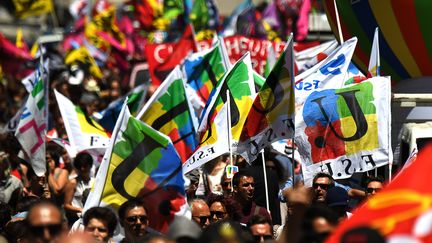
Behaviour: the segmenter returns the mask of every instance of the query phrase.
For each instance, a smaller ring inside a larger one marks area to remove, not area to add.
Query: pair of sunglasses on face
[[[134,216],[131,216],[126,218],[126,221],[129,223],[135,223],[139,220],[141,223],[146,224],[148,223],[148,217],[145,215],[138,215]]]
[[[375,192],[379,192],[382,188],[368,188],[365,190],[369,193],[371,193],[375,191]]]
[[[54,236],[60,234],[62,230],[63,226],[62,224],[49,224],[49,225],[31,226],[30,227],[31,234],[32,234],[35,236],[43,236],[46,228],[48,230],[51,236]]]
[[[203,225],[207,222],[207,220],[211,221],[212,217],[213,219],[215,215],[217,217],[215,218],[222,219],[225,215],[227,213],[220,211],[210,211],[210,216],[192,216],[195,218],[199,218],[200,224]]]
[[[323,190],[328,190],[330,186],[329,184],[315,183],[313,185],[314,190],[315,189],[321,188]]]

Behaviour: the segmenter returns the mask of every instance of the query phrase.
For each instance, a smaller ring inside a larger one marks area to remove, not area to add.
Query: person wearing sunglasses
[[[367,181],[366,188],[366,197],[368,198],[380,191],[383,187],[383,183],[384,181],[382,178],[378,177],[374,177],[370,176]]]
[[[93,237],[95,242],[106,242],[104,243],[110,242],[113,236],[118,221],[115,213],[111,209],[102,207],[93,207],[86,211],[83,217],[84,231]]]
[[[124,229],[125,233],[125,238],[120,242],[125,243],[127,242],[130,243],[142,242],[145,237],[151,234],[160,234],[154,230],[149,227],[150,220],[148,216],[144,201],[134,198],[127,201],[121,205],[118,211],[119,219],[121,225]]]
[[[211,221],[212,223],[230,218],[230,213],[232,216],[233,210],[234,212],[233,206],[234,208],[233,202],[228,198],[223,195],[212,194],[211,193],[207,199],[208,204],[210,207],[210,211]]]
[[[44,199],[33,204],[30,208],[28,212],[27,216],[25,220],[28,226],[28,239],[35,243],[42,242],[46,243],[49,242],[57,242],[63,235],[67,233],[67,228],[64,224],[62,214],[59,208],[53,203]]]
[[[312,188],[313,186],[314,195],[313,202],[318,203],[325,203],[327,198],[327,193],[329,188],[334,186],[335,184],[334,180],[331,175],[323,172],[319,172],[314,176],[313,181]]]
[[[254,238],[256,243],[259,243],[264,242],[267,240],[271,240],[273,239],[272,228],[271,223],[267,218],[260,215],[255,215],[249,220],[248,224],[247,224]]]
[[[210,225],[211,218],[210,209],[206,202],[204,200],[200,199],[195,199],[190,202],[190,203],[192,215],[192,220],[198,224],[201,228],[205,228]]]

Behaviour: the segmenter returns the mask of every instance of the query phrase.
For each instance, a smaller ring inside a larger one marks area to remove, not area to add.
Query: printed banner
[[[296,140],[302,159],[304,177],[307,183],[317,172],[324,171],[329,173],[336,179],[347,178],[356,172],[364,172],[387,164],[391,161],[390,134],[390,78],[376,77],[358,84],[339,89],[326,89],[314,92],[307,98],[303,107],[298,113],[296,120]]]

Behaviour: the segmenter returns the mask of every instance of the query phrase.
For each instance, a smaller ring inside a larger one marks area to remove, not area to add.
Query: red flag
[[[367,226],[378,230],[387,240],[387,242],[432,242],[432,189],[429,178],[432,170],[432,144],[421,151],[417,159],[402,171],[387,187],[371,198],[360,208],[355,211],[352,217],[343,222],[328,239],[326,243],[340,242],[344,233],[354,228],[361,226]]]
[[[0,32],[0,65],[5,73],[12,75],[17,78],[23,78],[29,74],[32,70],[24,66],[24,64],[29,61],[33,61],[33,58],[29,52],[21,49],[15,46],[15,44],[10,41]]]
[[[198,49],[195,41],[192,26],[189,24],[186,28],[182,36],[178,42],[172,47],[172,53],[166,53],[166,59],[159,55],[159,50],[164,49],[163,46],[166,45],[170,45],[170,43],[162,44],[150,44],[146,45],[145,50],[149,66],[149,70],[151,78],[153,84],[160,85],[170,72],[174,69],[176,65],[180,64],[185,57],[191,52],[197,52]]]

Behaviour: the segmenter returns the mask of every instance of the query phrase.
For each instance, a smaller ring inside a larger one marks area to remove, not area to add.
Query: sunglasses
[[[148,223],[148,217],[145,215],[137,215],[135,216],[131,216],[126,218],[126,221],[129,223],[134,223],[138,221],[138,219],[141,223],[146,224]]]
[[[223,187],[227,187],[230,186],[230,182],[224,182],[220,185]]]
[[[382,188],[368,188],[366,189],[368,193],[371,193],[375,191],[375,192],[379,192]]]
[[[328,189],[330,185],[328,184],[326,184],[314,183],[313,186],[314,189],[318,189],[319,186],[322,190],[328,190]]]
[[[254,235],[255,242],[261,242],[261,237],[264,241],[273,239],[272,236],[273,235]]]
[[[211,220],[211,216],[192,216],[193,218],[197,218],[199,219],[200,225],[205,225],[208,219],[209,222]]]
[[[213,217],[216,216],[216,218],[220,219],[224,217],[226,213],[227,212],[217,211],[210,211],[211,218],[215,218]]]
[[[47,228],[51,236],[57,235],[61,233],[63,227],[62,224],[51,224],[49,225],[31,226],[30,225],[30,230],[33,235],[38,236],[43,236],[46,228]]]

